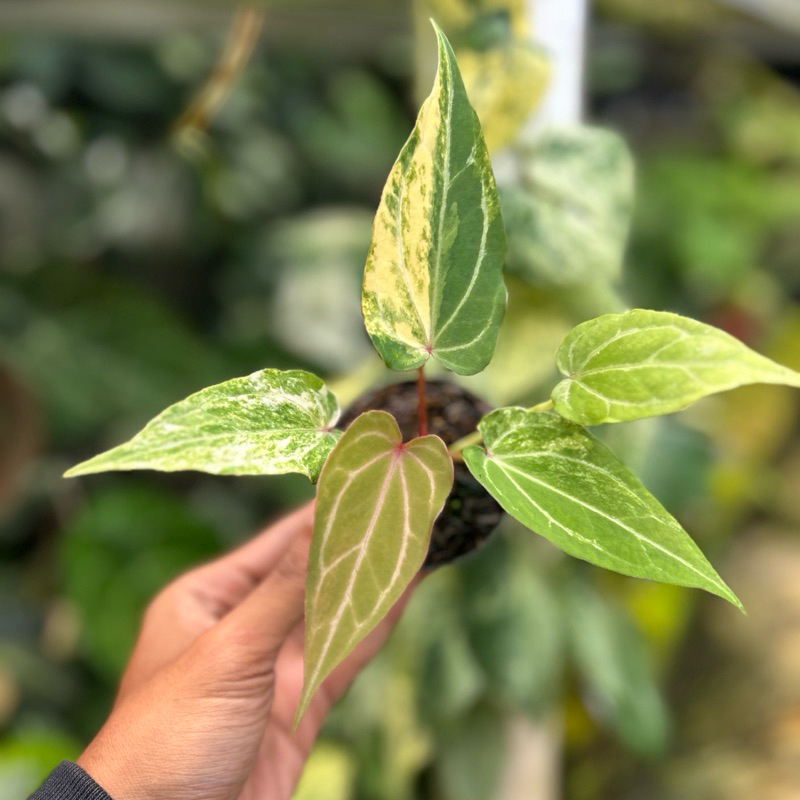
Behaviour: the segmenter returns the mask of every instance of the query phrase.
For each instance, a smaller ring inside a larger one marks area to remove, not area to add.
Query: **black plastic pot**
[[[424,566],[429,568],[449,563],[481,546],[489,537],[499,523],[503,513],[501,507],[475,479],[463,463],[455,463],[454,486],[442,512],[434,525],[430,547]],[[447,446],[475,431],[481,418],[491,410],[490,406],[462,387],[443,381],[431,381],[426,384],[427,409],[429,433],[439,435]],[[417,436],[417,391],[415,382],[404,382],[386,386],[366,394],[352,404],[344,413],[340,425],[345,428],[361,414],[370,410],[382,410],[394,415],[405,441]]]

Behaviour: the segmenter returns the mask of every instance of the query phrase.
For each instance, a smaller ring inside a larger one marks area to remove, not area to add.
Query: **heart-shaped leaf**
[[[585,425],[632,420],[679,411],[699,398],[747,384],[762,383],[800,386],[800,374],[754,352],[732,336],[712,326],[671,313],[637,309],[620,314],[605,315],[581,324],[571,331],[559,348],[556,358],[558,367],[567,378],[555,387],[552,397],[556,410],[564,417]]]
[[[486,447],[470,446],[462,453],[469,469],[509,514],[571,555],[627,575],[706,590],[742,607],[738,600],[713,569],[688,534],[608,448],[582,428],[554,414],[507,407],[490,413],[479,425]]]
[[[453,485],[453,463],[441,438],[427,435],[404,444],[395,419],[384,411],[370,411],[357,418],[339,440],[323,468],[318,485],[313,539],[310,551],[306,597],[305,685],[297,714],[298,721],[324,679],[382,619],[400,597],[422,565],[428,549],[432,527]]]
[[[620,277],[630,225],[633,201],[633,163],[626,145],[616,134],[599,128],[577,126],[551,129],[544,132],[523,151],[520,183],[503,191],[501,199],[508,232],[508,267],[533,282],[562,286],[589,281],[614,280]]]
[[[504,311],[506,295],[502,277],[505,241],[494,178],[477,116],[470,106],[452,49],[443,33],[436,28],[439,45],[439,68],[433,91],[421,108],[417,124],[390,173],[375,220],[372,242],[365,269],[362,304],[366,327],[375,346],[389,367],[399,370],[418,368],[434,356],[447,368],[459,374],[476,374],[490,362]]]
[[[206,388],[167,408],[129,441],[70,469],[65,477],[115,470],[151,469],[165,471],[196,470],[216,474],[257,475],[297,472],[315,480],[340,433],[332,430],[339,414],[336,400],[317,376],[303,371],[262,370],[247,377],[235,379]]]

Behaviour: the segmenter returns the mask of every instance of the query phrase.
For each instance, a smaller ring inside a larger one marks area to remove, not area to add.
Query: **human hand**
[[[305,582],[314,508],[310,505],[280,521],[235,552],[181,576],[160,593],[150,605],[109,719],[77,762],[116,800],[289,800],[327,712],[385,640],[404,603],[404,599],[331,675],[316,695],[295,732],[291,727],[303,684],[303,615]]]

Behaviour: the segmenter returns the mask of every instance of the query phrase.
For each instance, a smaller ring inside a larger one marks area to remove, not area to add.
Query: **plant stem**
[[[450,445],[448,451],[455,461],[463,461],[461,454],[463,450],[470,446],[481,444],[483,440],[480,431],[474,431]],[[552,410],[553,404],[551,400],[546,400],[530,408],[530,411],[542,412]]]
[[[455,461],[463,461],[461,454],[464,449],[469,446],[479,444],[482,442],[482,434],[478,431],[473,432],[453,443],[448,449],[449,452]]]
[[[418,414],[418,434],[420,437],[428,435],[427,406],[426,401],[425,388],[424,367],[419,367],[417,375]]]

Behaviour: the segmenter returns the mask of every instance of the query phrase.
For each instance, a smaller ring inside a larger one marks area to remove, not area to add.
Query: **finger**
[[[212,633],[218,644],[222,644],[230,654],[231,668],[240,669],[251,661],[263,668],[271,669],[282,645],[292,630],[303,617],[306,575],[312,532],[311,525],[296,528],[293,541],[267,577],[243,601],[216,625]]]
[[[187,582],[192,590],[214,596],[221,606],[219,616],[236,606],[256,587],[261,584],[284,556],[295,539],[309,532],[313,525],[314,505],[312,501],[300,509],[276,522],[251,540],[228,554],[190,573]]]
[[[214,562],[191,571],[174,581],[157,596],[147,610],[140,635],[120,686],[117,703],[148,680],[157,672],[175,661],[189,649],[194,642],[247,597],[285,555],[295,539],[309,538],[313,520],[313,504],[309,504],[298,511],[282,519],[238,549]]]

